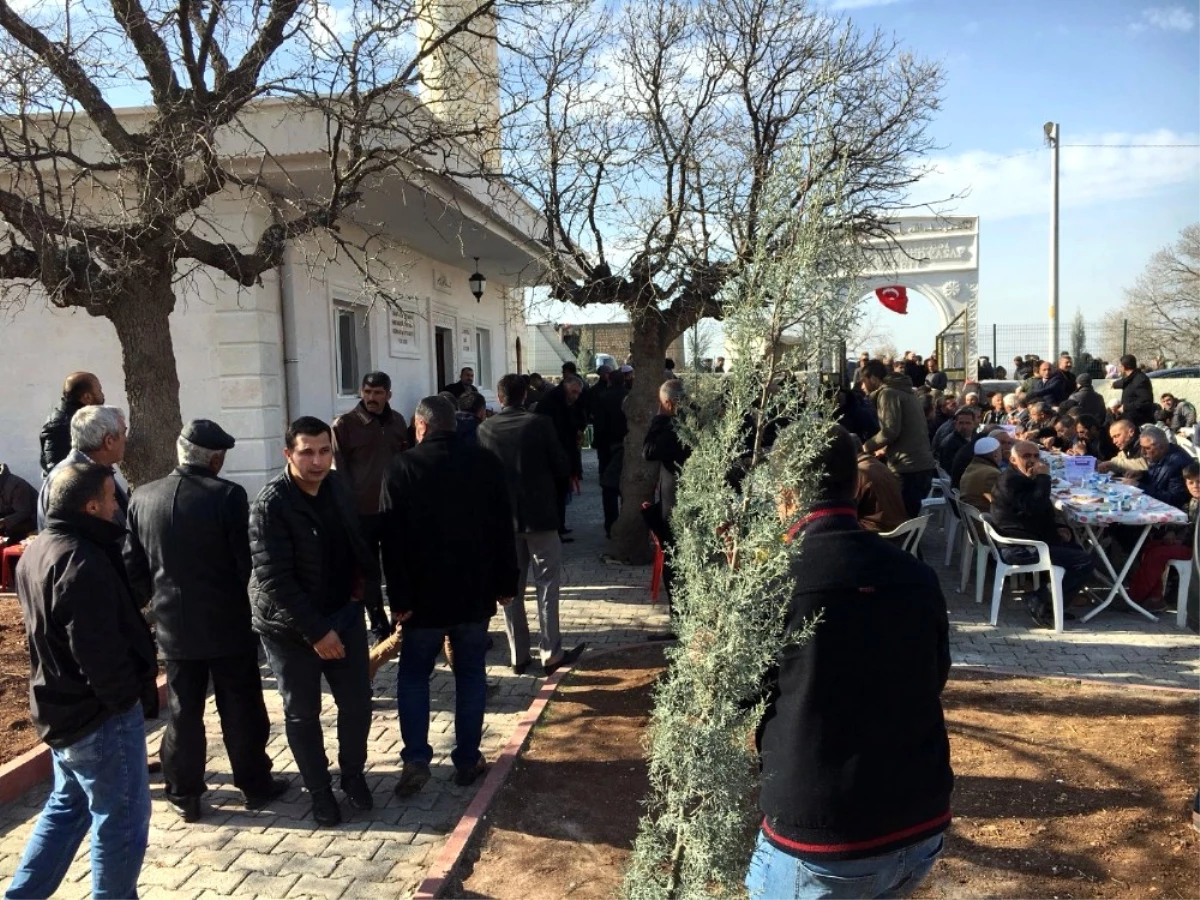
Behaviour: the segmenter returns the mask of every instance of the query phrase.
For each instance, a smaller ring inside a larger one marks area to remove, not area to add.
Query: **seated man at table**
[[[1100,422],[1093,416],[1086,414],[1081,414],[1076,421],[1076,441],[1074,445],[1068,452],[1074,455],[1085,455],[1092,456],[1097,460],[1097,464],[1111,460],[1116,454],[1117,450],[1109,436],[1104,430]]]
[[[1160,421],[1174,434],[1185,428],[1194,427],[1197,423],[1197,412],[1194,405],[1185,400],[1181,400],[1170,393],[1165,393],[1160,397],[1161,412],[1155,416]]]
[[[960,501],[974,507],[984,513],[990,512],[995,485],[1002,473],[999,466],[1002,456],[1002,445],[995,437],[986,436],[975,442],[973,459],[964,472],[960,485]]]
[[[18,543],[35,530],[36,519],[37,491],[26,481],[11,471],[7,465],[0,463],[0,543]]]
[[[1159,537],[1147,541],[1142,550],[1137,567],[1130,578],[1127,592],[1132,600],[1152,612],[1158,612],[1167,608],[1162,596],[1163,578],[1166,565],[1170,560],[1186,560],[1192,557],[1198,516],[1200,512],[1200,464],[1192,460],[1182,471],[1189,498],[1187,509],[1189,522],[1186,526],[1170,526],[1163,529]]]
[[[857,455],[858,481],[856,500],[859,524],[866,530],[878,533],[890,532],[905,522],[907,518],[900,480],[878,457],[865,451],[861,440],[855,435],[851,435]]]
[[[1170,506],[1185,508],[1189,499],[1189,494],[1184,482],[1183,470],[1192,462],[1191,457],[1177,445],[1171,444],[1165,432],[1157,428],[1148,428],[1140,434],[1139,443],[1142,458],[1147,462],[1147,470],[1139,475],[1132,474],[1124,479],[1127,483],[1136,484],[1148,495]]]
[[[1139,435],[1138,428],[1129,419],[1119,419],[1110,426],[1109,433],[1117,452],[1113,459],[1097,464],[1097,472],[1108,472],[1121,477],[1145,472],[1148,467],[1146,460],[1142,458],[1138,439]]]
[[[1001,474],[994,487],[991,510],[997,532],[1003,536],[1040,541],[1047,544],[1052,564],[1064,567],[1063,587],[1064,605],[1082,588],[1094,567],[1094,561],[1090,552],[1074,543],[1070,530],[1057,524],[1051,493],[1051,478],[1048,467],[1040,459],[1038,447],[1030,441],[1017,441],[1012,448],[1009,468]],[[1049,585],[1044,579],[1041,588],[1023,599],[1035,623],[1048,628],[1053,620]],[[1035,561],[1034,548],[1010,547],[1003,550],[1006,562],[1020,564]]]

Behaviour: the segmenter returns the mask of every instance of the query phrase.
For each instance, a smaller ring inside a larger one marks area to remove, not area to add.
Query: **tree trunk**
[[[179,380],[168,318],[176,303],[169,270],[165,277],[154,277],[138,283],[131,279],[120,302],[114,304],[106,315],[114,325],[121,346],[124,378],[129,407],[127,411],[129,435],[122,471],[133,486],[165,476],[176,466],[175,442],[182,426],[179,395]]]
[[[612,554],[627,563],[640,564],[651,561],[652,554],[641,510],[642,503],[653,500],[660,464],[647,462],[642,457],[642,446],[651,419],[658,411],[658,391],[663,381],[663,365],[669,338],[656,309],[631,314],[632,332],[632,364],[635,371],[633,388],[625,403],[628,433],[625,439],[621,485],[622,506],[620,516],[613,530]]]

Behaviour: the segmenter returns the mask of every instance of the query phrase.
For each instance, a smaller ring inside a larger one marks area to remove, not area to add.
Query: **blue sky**
[[[865,29],[877,27],[895,36],[903,48],[944,65],[947,81],[932,133],[942,149],[933,156],[939,173],[918,191],[930,199],[971,189],[950,211],[980,217],[980,320],[986,330],[992,323],[1041,325],[1047,322],[1050,154],[1043,146],[1042,123],[1059,121],[1063,147],[1060,159],[1060,318],[1068,321],[1079,308],[1090,321],[1122,303],[1122,289],[1132,284],[1154,251],[1173,242],[1184,225],[1200,220],[1200,148],[1072,148],[1070,144],[1200,144],[1200,2],[1141,3],[1134,0],[836,0],[831,5]],[[933,306],[916,295],[905,318],[881,310],[876,321],[899,348],[928,353],[939,328]],[[595,320],[593,311],[562,310],[564,321]],[[1029,352],[1044,352],[1047,339],[1039,339]]]

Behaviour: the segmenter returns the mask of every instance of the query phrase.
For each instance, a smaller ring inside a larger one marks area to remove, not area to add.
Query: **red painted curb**
[[[434,861],[414,896],[414,900],[435,900],[444,888],[451,873],[458,864],[477,828],[515,763],[528,736],[563,679],[574,667],[563,667],[546,680],[515,728],[501,754],[489,769],[486,779]],[[643,642],[589,650],[583,656],[593,658],[625,650],[649,646]]]
[[[43,743],[0,766],[0,803],[10,803],[32,788],[50,777],[52,771],[50,747]],[[160,707],[166,707],[166,675],[159,675],[157,681]]]
[[[1087,683],[1093,685],[1130,690],[1145,690],[1184,694],[1193,694],[1200,690],[1200,686],[1195,688],[1115,681],[1095,676],[1090,676],[1059,674],[1033,674],[1026,671],[1008,668],[974,665],[962,665],[954,664],[951,671],[970,671],[1033,679],[1057,680]]]

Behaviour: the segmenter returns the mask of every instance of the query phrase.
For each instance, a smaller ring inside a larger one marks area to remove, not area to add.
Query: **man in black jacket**
[[[1121,403],[1122,417],[1130,420],[1138,427],[1150,423],[1154,420],[1155,407],[1151,378],[1138,368],[1136,357],[1132,355],[1125,355],[1120,358],[1122,377],[1112,383],[1112,387],[1121,390]]]
[[[43,475],[47,474],[68,455],[72,447],[70,428],[71,419],[77,411],[85,406],[105,405],[105,397],[99,379],[91,372],[73,372],[65,378],[60,404],[50,415],[44,424],[40,434],[41,455],[40,462]]]
[[[29,483],[12,472],[6,464],[0,464],[0,539],[4,539],[9,543],[18,543],[35,530],[36,522],[37,492]]]
[[[1036,445],[1028,441],[1017,441],[1012,448],[1009,468],[1003,472],[994,489],[991,511],[997,532],[1004,536],[1046,542],[1053,565],[1064,567],[1063,588],[1064,602],[1080,590],[1094,567],[1094,561],[1090,552],[1073,543],[1070,530],[1057,524],[1051,493],[1051,479],[1048,467],[1040,461],[1040,454]],[[1035,622],[1044,628],[1052,625],[1052,608],[1048,585],[1043,582],[1038,592],[1025,596],[1026,605]],[[1003,551],[1007,562],[1017,563],[1036,561],[1035,547],[1010,547]]]
[[[1092,386],[1092,377],[1085,373],[1077,376],[1077,388],[1060,407],[1061,412],[1071,412],[1076,415],[1088,415],[1103,424],[1107,413],[1103,396],[1096,392]]]
[[[764,819],[747,880],[750,898],[853,897],[905,896],[918,886],[938,857],[949,822],[953,776],[940,696],[950,669],[947,613],[937,576],[928,566],[858,525],[854,497],[859,478],[853,445],[846,429],[833,425],[830,442],[819,458],[821,477],[813,497],[804,497],[808,512],[788,530],[800,539],[791,568],[793,589],[787,615],[787,631],[800,634],[820,615],[811,639],[784,646],[759,732],[762,767],[760,803]],[[779,507],[789,521],[798,514],[796,492],[783,488]]]
[[[337,825],[342,817],[333,793],[321,725],[321,677],[325,678],[336,705],[340,785],[352,808],[369,810],[374,804],[364,776],[371,717],[371,695],[362,597],[368,585],[379,582],[378,557],[370,551],[359,530],[352,494],[334,471],[331,427],[315,417],[301,417],[290,425],[285,435],[287,468],[261,490],[251,510],[249,534],[252,563],[250,587],[253,628],[260,635],[283,700],[288,743],[312,800],[313,818],[319,825]]]
[[[582,476],[581,437],[586,425],[586,414],[580,398],[584,389],[583,381],[575,375],[565,375],[561,383],[548,392],[537,405],[535,413],[549,416],[559,441],[570,464],[568,477],[556,480],[558,503],[558,532],[565,536],[571,532],[566,527],[566,512],[567,500],[573,480],[577,482]],[[563,364],[565,373],[569,364]],[[564,541],[572,540],[564,537]]]
[[[504,469],[494,455],[478,447],[464,446],[455,433],[455,409],[447,399],[437,396],[422,399],[413,417],[418,446],[392,460],[387,486],[390,503],[384,543],[384,558],[393,618],[403,627],[397,686],[403,769],[394,793],[402,798],[414,794],[429,780],[433,751],[428,741],[430,702],[429,680],[437,653],[448,635],[454,656],[456,746],[451,754],[457,785],[471,785],[487,768],[479,749],[486,696],[485,660],[488,625],[499,603],[506,604],[515,596],[518,575],[512,513]]]
[[[136,897],[138,877],[147,845],[151,809],[144,720],[158,715],[155,654],[150,632],[130,593],[121,557],[122,527],[114,523],[117,507],[115,484],[107,468],[90,464],[72,464],[60,470],[50,497],[48,525],[26,552],[17,573],[17,589],[24,616],[30,659],[30,713],[40,738],[51,747],[55,783],[6,896],[48,898],[58,887],[91,823],[92,894],[98,897]]]
[[[1057,407],[1069,397],[1068,383],[1065,376],[1061,370],[1056,370],[1049,361],[1043,361],[1039,364],[1038,376],[1031,389],[1026,396],[1027,401],[1031,402],[1040,400]]]
[[[504,607],[505,627],[515,674],[524,674],[530,662],[531,642],[524,601],[528,567],[532,564],[537,595],[540,661],[548,674],[579,656],[582,645],[564,654],[559,626],[559,598],[562,546],[557,532],[557,502],[555,481],[567,476],[570,466],[548,419],[524,410],[525,387],[520,375],[505,375],[496,387],[502,411],[479,426],[478,445],[491,454],[502,464],[513,519],[519,575],[513,601]]]
[[[167,667],[168,721],[160,752],[167,800],[186,823],[200,819],[207,750],[203,716],[210,678],[235,785],[243,792],[247,809],[258,809],[287,790],[288,781],[271,777],[272,764],[266,750],[270,726],[265,706],[247,587],[251,569],[248,533],[249,503],[243,487],[218,477],[234,438],[213,421],[197,420],[186,425],[177,441],[178,468],[164,478],[141,486],[130,499],[125,563],[137,599],[153,606],[159,648]]]

